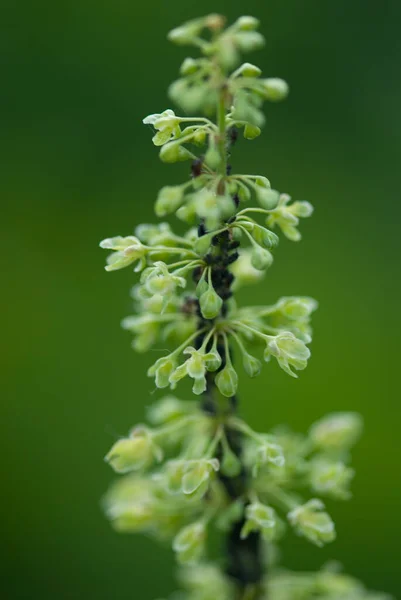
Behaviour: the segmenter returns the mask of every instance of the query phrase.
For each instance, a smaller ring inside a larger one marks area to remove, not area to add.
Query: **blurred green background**
[[[152,1],[39,0],[38,2],[2,2],[1,46],[1,217],[3,326],[1,362],[4,369],[1,430],[3,469],[1,502],[3,519],[2,596],[6,599],[150,599],[167,594],[174,587],[172,553],[147,539],[116,535],[102,516],[98,501],[114,476],[101,459],[117,436],[142,419],[153,385],[144,372],[152,357],[136,356],[130,348],[130,337],[119,328],[119,320],[130,312],[131,271],[107,274],[98,241],[108,235],[130,234],[135,224],[152,219],[152,206],[159,186],[180,181],[187,175],[187,165],[161,165],[148,128],[140,124],[143,116],[169,107],[165,92],[187,52],[166,42],[166,31],[184,20],[212,11],[226,13],[231,20],[244,13],[260,17],[267,42],[265,50],[249,57],[269,76],[282,76],[290,82],[291,94],[284,104],[268,105],[265,135],[253,142],[240,141],[234,153],[233,168],[267,175],[275,187],[316,205],[315,216],[301,225],[305,240],[299,245],[283,241],[265,284],[242,293],[242,302],[270,302],[282,295],[307,294],[319,299],[311,364],[296,382],[272,365],[257,380],[242,382],[242,414],[261,431],[284,421],[302,431],[327,411],[349,409],[363,413],[367,430],[353,457],[357,471],[352,502],[329,507],[337,523],[338,541],[321,551],[293,537],[283,546],[286,565],[296,568],[314,568],[334,557],[370,586],[401,596],[400,556],[401,516],[399,368],[400,342],[399,199],[401,100],[399,35],[401,2],[388,0],[310,0]]]

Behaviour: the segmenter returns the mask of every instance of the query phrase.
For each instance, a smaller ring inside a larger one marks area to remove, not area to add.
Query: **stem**
[[[223,85],[220,92],[218,105],[217,112],[217,124],[219,133],[218,142],[218,148],[220,156],[220,166],[219,171],[223,177],[226,177],[227,171],[227,164],[226,141],[226,117],[225,94],[225,85]]]

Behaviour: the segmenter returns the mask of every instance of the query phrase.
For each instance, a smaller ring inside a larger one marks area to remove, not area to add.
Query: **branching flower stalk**
[[[143,122],[154,130],[153,143],[160,148],[160,159],[167,163],[190,161],[190,180],[160,189],[155,206],[156,216],[163,218],[173,214],[189,228],[183,235],[175,234],[168,223],[138,225],[133,236],[107,238],[99,245],[112,251],[107,260],[107,272],[134,265],[139,281],[132,290],[136,313],[124,319],[122,326],[134,335],[133,348],[140,353],[169,344],[171,350],[156,360],[147,370],[157,388],[174,390],[182,379],[190,379],[196,400],[184,401],[168,394],[148,409],[149,425],[138,425],[114,444],[105,459],[117,473],[125,474],[110,490],[104,499],[105,512],[119,532],[142,532],[170,542],[181,566],[182,597],[191,600],[290,600],[316,598],[355,600],[380,597],[368,593],[361,584],[329,567],[315,574],[285,572],[274,563],[274,548],[288,527],[319,547],[335,539],[335,526],[321,498],[347,499],[354,472],[348,465],[349,451],[360,435],[361,418],[353,413],[334,413],[313,424],[306,437],[282,429],[259,434],[238,416],[238,362],[248,376],[254,378],[273,357],[287,374],[293,377],[307,366],[311,336],[310,318],[318,303],[310,297],[285,297],[268,306],[237,306],[232,293],[241,285],[259,281],[272,264],[280,230],[289,240],[299,241],[299,219],[312,215],[312,205],[274,190],[264,175],[232,173],[230,156],[240,130],[248,141],[258,136],[264,123],[263,102],[284,100],[289,88],[282,79],[262,77],[261,69],[250,63],[239,64],[241,54],[264,46],[256,18],[245,16],[226,28],[224,18],[214,14],[188,22],[170,32],[169,40],[180,45],[193,45],[201,51],[201,58],[185,58],[180,70],[180,78],[170,86],[169,95],[182,111],[181,117],[170,109],[146,117]],[[205,563],[207,534],[213,527],[222,533],[224,552],[217,563]]]

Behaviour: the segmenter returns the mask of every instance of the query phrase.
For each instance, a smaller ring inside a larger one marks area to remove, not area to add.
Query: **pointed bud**
[[[208,286],[208,289],[201,295],[199,300],[200,308],[202,315],[205,319],[213,319],[217,317],[220,313],[223,302],[222,298],[217,294],[212,286]]]
[[[246,77],[258,77],[260,76],[262,72],[260,68],[248,62],[246,62],[239,67],[232,76],[235,77],[241,76]]]
[[[266,210],[271,210],[277,207],[280,195],[278,191],[271,189],[267,190],[266,188],[262,190],[258,191],[256,195],[259,205]]]
[[[242,353],[243,366],[245,371],[251,378],[255,377],[260,374],[261,369],[262,365],[260,361],[256,358],[250,354],[246,352]]]
[[[184,193],[182,186],[164,186],[159,192],[155,205],[155,212],[158,217],[163,217],[172,213],[176,211],[180,206],[183,200]]]
[[[279,239],[277,235],[271,231],[257,224],[255,224],[252,230],[252,236],[255,241],[261,246],[266,249],[271,249],[278,245]]]
[[[279,101],[284,100],[287,96],[289,92],[289,87],[287,83],[283,79],[277,78],[269,78],[261,81],[263,87],[263,91],[266,98],[271,101]]]
[[[215,381],[218,388],[221,394],[226,397],[230,397],[234,396],[237,390],[238,384],[238,376],[234,368],[228,363],[217,375]]]
[[[159,155],[162,162],[169,163],[173,163],[192,159],[193,155],[184,147],[175,141],[166,143],[162,146]]]
[[[209,251],[212,245],[212,238],[214,237],[214,233],[213,232],[208,234],[203,235],[197,239],[194,245],[194,248],[195,252],[202,256],[206,255]]]
[[[258,28],[260,23],[258,19],[252,16],[242,16],[237,19],[237,21],[233,24],[233,28],[235,28],[242,31],[250,31],[254,30]]]
[[[243,134],[245,139],[252,140],[258,137],[261,133],[261,129],[258,127],[249,123],[247,123],[244,128],[244,130]]]
[[[273,255],[267,250],[258,245],[255,245],[252,250],[251,259],[251,263],[254,268],[259,270],[263,270],[271,266],[273,262]]]
[[[241,462],[228,445],[226,444],[223,451],[223,457],[221,463],[220,470],[222,474],[228,477],[237,477],[241,473],[242,467]]]

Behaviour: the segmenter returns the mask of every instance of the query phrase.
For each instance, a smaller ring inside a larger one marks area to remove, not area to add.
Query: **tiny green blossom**
[[[202,521],[198,521],[187,526],[181,530],[173,540],[173,550],[177,553],[177,558],[180,563],[193,563],[198,561],[201,557],[204,551],[204,544],[206,536],[206,529],[204,524]]]
[[[325,460],[316,460],[312,466],[310,478],[311,478],[311,486],[317,493],[339,499],[348,499],[350,496],[349,486],[354,476],[354,470],[346,466],[342,461],[333,462]]]
[[[271,355],[276,358],[281,368],[287,373],[293,377],[298,377],[292,370],[291,367],[301,371],[306,368],[308,360],[310,356],[310,351],[303,342],[295,337],[295,335],[290,332],[283,332],[268,341],[265,352],[265,360],[269,360]]]
[[[350,412],[344,412],[340,413],[334,413],[326,416],[312,425],[310,432],[310,436],[316,446],[324,450],[337,452],[347,450],[353,446],[360,436],[362,429],[362,420],[359,414]]]
[[[279,226],[285,236],[292,241],[298,241],[301,239],[301,235],[297,228],[300,218],[310,217],[313,212],[313,206],[307,201],[289,203],[291,199],[287,194],[282,194],[278,203],[278,205],[269,215],[266,222],[269,227]]]
[[[159,461],[162,460],[163,454],[160,448],[153,441],[151,432],[145,427],[137,427],[131,433],[130,437],[121,439],[116,442],[106,456],[105,459],[117,473],[124,473],[140,469],[146,466],[155,459]]]
[[[160,114],[152,114],[143,119],[144,124],[152,125],[157,131],[152,140],[156,146],[161,146],[168,142],[172,138],[180,134],[180,128],[179,126],[180,120],[171,109],[168,109]]]
[[[137,271],[144,267],[144,258],[147,252],[147,250],[139,240],[134,236],[123,237],[119,236],[113,238],[108,238],[100,242],[100,247],[104,249],[110,249],[114,251],[114,253],[108,256],[107,261],[106,271],[118,270],[130,265],[138,261]]]
[[[260,531],[266,539],[271,540],[276,536],[277,522],[275,511],[269,506],[264,505],[258,502],[256,502],[247,506],[245,512],[246,520],[241,532],[241,538],[244,539],[253,531]]]
[[[193,390],[194,394],[198,395],[205,391],[206,387],[206,371],[208,368],[208,363],[215,360],[215,355],[211,353],[205,353],[192,347],[188,346],[183,353],[191,356],[183,363],[179,366],[169,375],[169,384],[175,384],[187,375],[194,379]]]
[[[295,529],[298,534],[303,536],[316,545],[321,546],[334,540],[336,536],[334,524],[329,515],[323,511],[324,507],[323,502],[317,499],[312,499],[305,504],[294,509],[288,514],[288,520]]]

